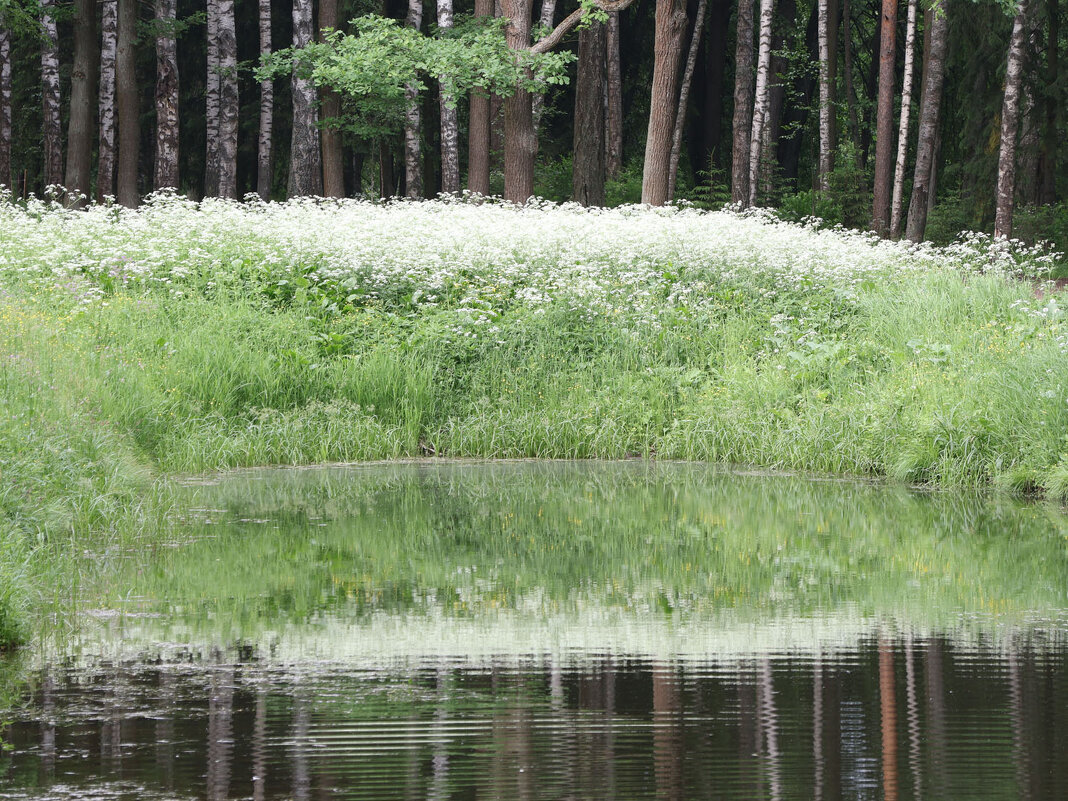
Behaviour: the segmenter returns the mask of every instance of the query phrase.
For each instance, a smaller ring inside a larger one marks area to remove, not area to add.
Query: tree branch
[[[568,32],[578,25],[585,15],[588,9],[580,6],[560,23],[546,36],[533,44],[530,51],[536,54],[545,53],[557,46]],[[620,11],[631,5],[634,0],[594,0],[594,5],[599,9],[609,13]]]

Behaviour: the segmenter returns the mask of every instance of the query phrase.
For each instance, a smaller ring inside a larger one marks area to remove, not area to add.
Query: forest
[[[0,19],[0,179],[17,197],[65,186],[67,203],[110,196],[131,207],[148,193],[170,187],[190,197],[283,199],[298,196],[429,197],[466,190],[522,203],[532,196],[593,206],[640,202],[773,207],[787,221],[812,217],[889,237],[948,242],[967,229],[1068,247],[1066,191],[1062,5],[1056,0],[921,3],[917,0],[657,0],[586,0],[575,9],[546,0],[461,1],[275,0],[158,0],[150,4],[129,0],[3,0]]]

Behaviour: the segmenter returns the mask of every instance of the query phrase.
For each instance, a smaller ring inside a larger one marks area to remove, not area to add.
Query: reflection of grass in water
[[[729,610],[744,617],[852,610],[858,615],[892,613],[926,624],[954,619],[961,613],[999,616],[1063,608],[1066,523],[1052,507],[974,496],[921,494],[904,488],[770,476],[737,476],[700,467],[644,464],[578,465],[566,464],[383,466],[350,470],[273,471],[239,474],[198,490],[198,505],[231,510],[224,521],[194,527],[200,542],[142,564],[114,586],[188,611],[189,622],[202,625],[204,610],[219,612],[217,625],[268,625],[336,612],[359,618],[378,612],[443,613],[450,617],[483,616],[501,610],[543,615],[601,607],[628,614],[678,613],[701,616]]]

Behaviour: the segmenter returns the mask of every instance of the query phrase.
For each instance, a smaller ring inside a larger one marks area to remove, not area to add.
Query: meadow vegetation
[[[771,468],[870,475],[943,487],[987,486],[1068,497],[1068,329],[1059,295],[1035,290],[1052,260],[1040,250],[973,235],[944,248],[881,241],[869,235],[781,221],[764,214],[628,207],[597,211],[535,202],[523,208],[464,200],[380,203],[300,199],[281,204],[188,201],[163,194],[136,211],[106,205],[75,212],[48,201],[0,202],[0,642],[19,638],[20,608],[47,593],[75,593],[62,554],[85,551],[116,556],[150,542],[168,525],[168,475],[258,464],[297,464],[427,455],[614,459],[635,456],[753,464]]]

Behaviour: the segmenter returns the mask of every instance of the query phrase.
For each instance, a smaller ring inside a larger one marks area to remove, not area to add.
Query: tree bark
[[[890,236],[896,240],[900,235],[902,219],[903,189],[909,138],[909,130],[915,51],[915,42],[917,7],[917,0],[909,0],[905,48],[905,56],[897,153],[893,190],[890,227]]]
[[[63,160],[60,106],[61,102],[60,91],[57,24],[53,16],[55,5],[54,0],[41,0],[41,65],[43,128],[43,175],[45,186],[58,185],[63,184]]]
[[[620,27],[619,12],[611,12],[608,19],[606,34],[606,75],[607,95],[606,126],[606,173],[609,178],[616,178],[622,169],[623,163],[623,131],[622,86],[620,55]]]
[[[654,62],[647,137],[643,172],[642,203],[656,206],[662,205],[669,200],[669,184],[671,145],[678,100],[679,68],[683,38],[687,25],[686,5],[684,0],[657,0],[655,16]]]
[[[829,177],[832,170],[834,157],[831,138],[831,123],[832,107],[830,83],[830,62],[832,57],[828,35],[829,19],[828,0],[817,0],[818,16],[819,82],[819,153],[817,173],[817,182],[820,193],[829,192]]]
[[[739,0],[737,16],[733,134],[732,202],[744,205],[749,204],[749,149],[751,138],[753,110],[753,88],[754,84],[753,63],[754,0]]]
[[[100,75],[98,101],[99,135],[97,181],[96,195],[98,202],[102,202],[106,196],[112,196],[114,192],[114,174],[116,149],[115,130],[116,76],[117,41],[117,0],[101,0],[101,46]]]
[[[543,29],[552,29],[555,15],[556,0],[542,0],[542,3],[539,16],[539,26]],[[540,122],[544,109],[545,95],[542,93],[535,93],[532,98],[532,112],[534,121],[535,137],[537,137],[540,131]],[[537,138],[534,145],[537,147]]]
[[[883,0],[880,31],[880,47],[875,170],[874,179],[872,228],[882,237],[886,237],[889,231],[893,158],[893,106],[895,90],[896,24],[897,0]]]
[[[319,91],[321,118],[321,135],[323,182],[323,195],[329,197],[345,197],[344,174],[344,160],[342,136],[339,127],[328,121],[337,119],[341,113],[341,100],[337,93],[326,87],[321,87]],[[320,0],[318,24],[321,38],[324,29],[336,29],[338,25],[338,0]]]
[[[762,169],[762,156],[766,148],[765,133],[769,104],[769,79],[771,56],[772,25],[774,12],[774,0],[761,0],[759,48],[749,159],[749,190],[748,205],[756,205]]]
[[[219,42],[220,0],[207,0],[206,33],[206,63],[207,67],[205,91],[206,142],[204,192],[205,197],[213,197],[219,195],[221,112],[220,94],[221,90],[221,67]]]
[[[4,20],[0,14],[0,185],[12,189],[11,159],[12,129],[12,76],[10,46],[11,34]]]
[[[707,0],[699,0],[695,16],[694,27],[683,75],[673,133],[669,167],[668,186],[667,196],[669,201],[674,199],[676,190],[678,167],[681,152],[682,136],[685,123],[691,85],[706,16]]]
[[[75,0],[76,17],[74,27],[74,55],[71,76],[71,95],[67,142],[67,157],[65,185],[69,193],[69,202],[79,206],[90,197],[93,120],[95,98],[96,66],[98,62],[95,0]]]
[[[468,187],[470,192],[485,195],[489,195],[490,149],[490,99],[488,94],[476,89],[470,93],[469,120]],[[475,0],[475,15],[481,17],[492,17],[494,13],[494,0]]]
[[[1038,203],[1043,204],[1053,204],[1056,200],[1056,175],[1058,163],[1058,153],[1059,137],[1058,133],[1059,111],[1063,97],[1063,89],[1059,82],[1059,46],[1060,12],[1058,0],[1047,0],[1048,32],[1046,53],[1047,57],[1044,79],[1046,93],[1044,101],[1045,113],[1039,162],[1039,170],[1040,182]]]
[[[273,85],[273,80],[265,80],[260,83],[261,94],[259,112],[259,123],[257,153],[257,191],[262,200],[267,201],[271,198],[272,176]],[[259,43],[261,56],[272,53],[271,6],[270,0],[258,0]]]
[[[289,197],[321,195],[323,190],[319,131],[317,125],[316,92],[310,79],[302,76],[295,69],[292,79],[293,116],[288,189]],[[312,0],[293,0],[293,47],[300,49],[312,41]]]
[[[534,165],[536,146],[531,93],[518,87],[511,96],[504,99],[504,157],[505,199],[514,203],[523,204],[533,195]],[[507,44],[513,51],[529,50],[531,38],[531,0],[501,0],[502,12],[509,20],[506,30]]]
[[[456,99],[443,92],[439,92],[439,107],[441,150],[441,192],[449,194],[457,194],[460,190],[459,138],[459,131]],[[437,20],[439,29],[448,29],[453,27],[453,0],[437,0]]]
[[[234,0],[218,0],[219,18],[218,23],[219,39],[218,44],[220,68],[219,117],[219,196],[237,200],[237,152],[239,104],[237,70],[236,24],[234,9]]]
[[[1021,0],[1014,22],[1007,57],[1007,65],[1001,117],[1001,134],[998,165],[997,198],[994,233],[995,237],[1011,237],[1012,232],[1016,173],[1016,149],[1019,124],[1020,98],[1027,36],[1029,24],[1028,16],[1032,0]]]
[[[944,66],[948,35],[948,8],[944,5],[931,15],[929,47],[925,55],[925,81],[923,89],[913,184],[906,227],[906,237],[912,242],[921,242],[924,237],[928,213],[928,202],[931,189],[937,134],[937,128],[943,89]]]
[[[118,0],[118,20],[116,62],[116,90],[118,125],[118,152],[117,199],[120,204],[135,209],[139,204],[138,174],[140,147],[139,95],[136,72],[136,47],[138,12],[137,0]]]
[[[605,200],[605,96],[606,25],[594,22],[579,33],[578,70],[575,97],[573,166],[573,200],[585,206],[604,206]]]
[[[157,76],[155,90],[155,102],[157,119],[154,188],[158,190],[167,187],[178,188],[179,142],[179,80],[175,31],[177,0],[156,0],[156,19],[158,30],[156,41]]]
[[[404,127],[406,196],[410,198],[423,198],[423,191],[421,130],[421,110],[418,97],[418,90],[414,84],[407,84],[405,91],[405,96],[407,104]],[[417,31],[421,30],[422,14],[422,0],[409,0],[407,17],[405,24]]]

